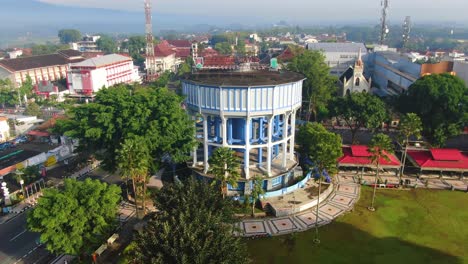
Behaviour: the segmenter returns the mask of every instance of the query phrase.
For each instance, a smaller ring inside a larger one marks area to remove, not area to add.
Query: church
[[[364,64],[361,55],[361,51],[359,51],[359,54],[354,66],[350,66],[339,78],[339,84],[340,88],[339,93],[343,96],[355,92],[371,92],[371,78],[367,79],[364,75]]]

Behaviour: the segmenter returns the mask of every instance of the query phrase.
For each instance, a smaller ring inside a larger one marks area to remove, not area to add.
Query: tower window
[[[355,85],[355,86],[359,86],[360,84],[360,78],[356,78]]]

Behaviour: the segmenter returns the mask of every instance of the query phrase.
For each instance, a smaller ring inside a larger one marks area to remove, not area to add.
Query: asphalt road
[[[23,263],[45,263],[49,257],[49,253],[45,250],[43,246],[36,244],[40,235],[26,230],[26,213],[22,213],[10,221],[0,225],[0,263],[4,264]]]

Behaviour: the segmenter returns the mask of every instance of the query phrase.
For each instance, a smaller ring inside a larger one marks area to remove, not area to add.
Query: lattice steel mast
[[[145,29],[146,37],[146,60],[147,80],[150,80],[156,77],[156,68],[154,48],[154,41],[152,25],[152,17],[151,10],[152,12],[151,4],[151,0],[145,0],[145,20],[146,25]]]
[[[388,5],[389,1],[387,0],[382,0],[381,4],[383,8],[382,9],[381,25],[380,44],[382,45],[384,42],[386,38],[389,31],[387,23]]]

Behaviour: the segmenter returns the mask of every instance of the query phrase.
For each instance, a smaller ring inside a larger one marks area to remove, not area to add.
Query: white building
[[[352,67],[358,56],[360,50],[365,58],[367,54],[367,49],[363,43],[311,43],[306,46],[310,50],[315,50],[322,51],[325,56],[325,61],[330,68],[330,73],[333,75],[339,76],[343,74],[351,65]]]
[[[15,49],[15,50],[8,52],[9,58],[12,59],[17,59],[15,58],[19,57],[23,55],[23,50],[19,49]]]
[[[71,49],[76,50],[83,52],[100,52],[100,51],[97,45],[97,42],[100,38],[100,36],[88,36],[88,35],[83,37],[82,41],[71,43],[70,44]]]
[[[71,64],[70,69],[67,76],[68,86],[71,95],[90,95],[98,91],[104,87],[106,88],[117,84],[126,83],[142,82],[138,74],[138,67],[134,66],[131,58],[116,54],[111,54],[103,56],[89,59],[79,63]]]
[[[8,123],[8,118],[3,116],[0,116],[0,142],[4,142],[8,140],[10,137],[10,127]]]
[[[341,90],[340,91],[342,96],[346,96],[344,95],[357,92],[365,92],[369,93],[371,90],[371,78],[367,79],[364,75],[364,64],[362,60],[360,54],[354,65],[349,67],[341,76],[339,80]]]

